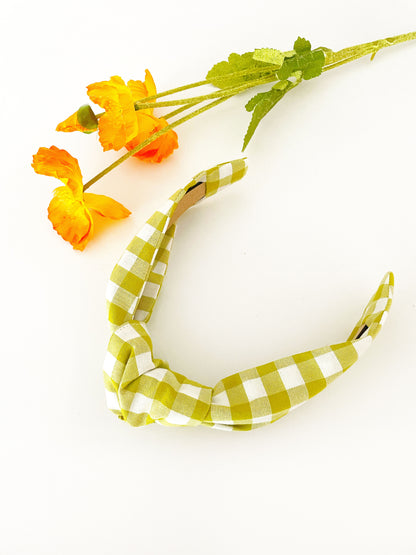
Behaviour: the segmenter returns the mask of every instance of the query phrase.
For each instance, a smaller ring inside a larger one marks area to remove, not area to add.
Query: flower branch
[[[48,210],[48,215],[56,231],[76,249],[83,250],[93,235],[95,220],[100,217],[118,219],[127,217],[131,212],[111,198],[86,192],[95,183],[132,156],[144,161],[159,163],[171,155],[178,146],[178,138],[174,129],[231,98],[251,89],[269,84],[270,88],[254,95],[244,106],[252,116],[243,142],[243,151],[247,146],[261,121],[282,98],[302,82],[318,77],[325,72],[368,55],[372,58],[382,49],[416,39],[416,31],[349,47],[335,52],[325,47],[312,49],[309,41],[299,37],[290,51],[281,51],[271,48],[263,48],[241,54],[231,54],[228,59],[214,65],[203,80],[158,92],[150,72],[146,69],[144,81],[129,80],[126,84],[119,76],[112,76],[110,80],[94,83],[86,87],[89,99],[104,110],[96,114],[89,104],[85,104],[57,126],[57,130],[67,132],[80,131],[87,134],[98,132],[99,140],[104,151],[128,149],[123,155],[84,184],[78,162],[67,152],[54,147],[40,148],[33,161],[33,168],[37,173],[58,178],[64,185],[56,189]],[[197,95],[179,98],[174,95],[203,86],[213,86],[216,90]],[[176,107],[163,116],[155,116],[154,109]],[[190,110],[186,115],[180,115]]]

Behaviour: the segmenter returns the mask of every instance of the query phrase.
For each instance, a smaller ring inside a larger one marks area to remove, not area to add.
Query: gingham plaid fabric
[[[146,324],[150,317],[166,271],[171,246],[176,227],[171,220],[181,200],[200,184],[205,184],[205,197],[214,194],[222,187],[239,179],[246,173],[245,160],[235,160],[215,167],[199,174],[185,187],[177,191],[163,207],[152,216],[128,246],[112,272],[107,291],[108,318],[113,331],[104,363],[104,377],[108,407],[121,419],[136,427],[156,422],[167,426],[207,426],[222,430],[249,430],[274,422],[318,393],[349,368],[370,346],[384,323],[392,302],[394,280],[392,272],[387,273],[369,302],[347,341],[287,357],[228,376],[212,387],[201,385],[170,369],[166,362],[154,357],[152,343]]]

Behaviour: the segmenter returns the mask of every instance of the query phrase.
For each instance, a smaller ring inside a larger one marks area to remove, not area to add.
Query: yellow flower
[[[118,76],[111,77],[110,81],[103,81],[92,84],[87,87],[87,93],[91,100],[103,108],[105,112],[99,119],[98,132],[99,130],[99,138],[104,151],[112,149],[119,150],[135,137],[139,131],[139,127],[134,104],[139,99],[156,94],[156,88],[150,72],[146,69],[144,82],[130,80],[127,84]],[[148,109],[143,111],[151,115],[152,109]]]
[[[112,149],[119,150],[123,147],[131,150],[152,135],[168,125],[165,119],[154,117],[152,108],[135,111],[135,102],[156,94],[156,87],[150,71],[146,69],[144,82],[139,80],[130,80],[126,83],[118,76],[114,76],[108,81],[98,82],[87,86],[88,97],[106,111],[97,118],[90,107],[86,105],[57,126],[57,131],[81,131],[89,133],[98,129],[100,142],[104,151]],[[170,129],[167,133],[156,139],[150,144],[133,155],[141,160],[159,163],[173,152],[178,146],[177,133]],[[80,116],[83,116],[82,122],[83,126],[80,122]]]
[[[77,159],[71,156],[67,151],[52,146],[48,148],[40,148],[33,158],[32,166],[36,173],[54,177],[63,182],[64,186],[57,187],[54,191],[54,195],[48,207],[48,216],[58,234],[72,245],[74,249],[83,251],[88,241],[92,238],[94,231],[94,220],[100,216],[116,220],[127,217],[131,212],[118,202],[107,196],[83,192],[82,176]]]

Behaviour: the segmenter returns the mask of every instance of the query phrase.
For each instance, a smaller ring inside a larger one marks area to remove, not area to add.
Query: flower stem
[[[146,97],[142,100],[148,101],[153,100],[200,86],[212,84],[236,77],[254,74],[269,73],[275,72],[278,68],[274,65],[264,65],[263,67],[251,68],[230,73],[222,76],[218,76],[209,80],[207,79],[199,81],[189,84],[164,91],[151,96]],[[141,104],[140,100],[135,103],[137,105]]]
[[[337,52],[333,52],[328,49],[325,53],[325,63],[323,71],[326,71],[355,60],[367,55],[371,55],[371,59],[373,59],[376,53],[383,48],[389,47],[407,41],[416,39],[416,32],[412,32],[370,42],[343,49]]]
[[[172,111],[162,116],[165,120],[169,119],[177,115],[182,112],[187,110],[196,105],[200,103],[200,101],[195,101],[195,102],[184,105],[175,110]]]
[[[158,107],[179,105],[179,108],[168,113],[164,119],[171,118],[192,107],[208,100],[215,99],[211,102],[178,119],[152,135],[103,170],[84,185],[84,191],[113,169],[161,136],[179,125],[216,106],[235,95],[258,85],[278,80],[276,73],[278,66],[270,64],[260,67],[247,69],[228,74],[211,79],[207,79],[165,91],[145,98],[135,103],[135,110]],[[334,52],[326,48],[322,48],[325,54],[325,63],[322,71],[327,71],[370,54],[372,59],[379,50],[404,42],[416,39],[416,32],[411,33],[403,34],[350,47]],[[245,75],[258,75],[256,79],[249,80],[241,85],[222,89],[209,94],[172,101],[149,102],[175,93],[208,84],[214,85],[230,78]],[[298,85],[300,81],[292,86]]]
[[[209,94],[170,101],[154,102],[144,102],[136,103],[135,106],[136,110],[180,105],[201,102],[215,98],[237,94],[255,86],[268,83],[272,81],[276,81],[276,76],[263,77],[259,79],[248,81],[241,85],[220,90]]]
[[[209,109],[223,102],[235,94],[230,94],[229,96],[223,97],[216,100],[198,109],[168,125],[159,131],[153,134],[144,141],[126,153],[117,160],[103,170],[84,185],[83,191],[85,191],[105,175],[118,166],[123,162],[145,147],[156,139],[175,127],[187,121]]]

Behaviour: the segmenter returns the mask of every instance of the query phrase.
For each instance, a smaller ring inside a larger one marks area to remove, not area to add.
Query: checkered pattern
[[[188,185],[174,194],[163,208],[155,213],[131,242],[113,270],[107,292],[109,320],[113,330],[104,364],[104,377],[108,407],[122,419],[134,426],[156,423],[174,426],[203,425],[222,430],[250,430],[277,420],[318,393],[356,362],[372,343],[384,323],[391,305],[394,281],[392,273],[386,274],[347,341],[341,343],[291,356],[226,377],[213,388],[201,385],[170,369],[167,363],[154,357],[151,339],[145,324],[150,317],[166,271],[175,225],[169,226],[170,220],[179,202],[190,189],[200,182],[206,183],[206,196],[214,194],[221,187],[235,181],[244,175],[247,168],[243,159],[223,164],[197,175]]]
[[[107,289],[106,296],[109,322],[113,329],[133,319],[136,314],[136,320],[148,322],[166,271],[170,250],[176,227],[175,225],[169,226],[170,220],[178,204],[187,192],[199,183],[206,183],[206,196],[210,196],[216,193],[219,189],[236,181],[243,177],[247,169],[245,159],[240,159],[221,164],[198,174],[183,188],[174,193],[167,202],[160,210],[156,211],[130,243],[113,270]]]
[[[370,300],[357,324],[346,342],[333,345],[283,358],[267,364],[234,374],[220,381],[213,389],[213,394],[210,408],[202,424],[225,430],[249,430],[277,420],[321,391],[337,377],[351,367],[372,343],[385,321],[392,302],[394,282],[393,274],[389,272],[384,277],[376,292]]]

